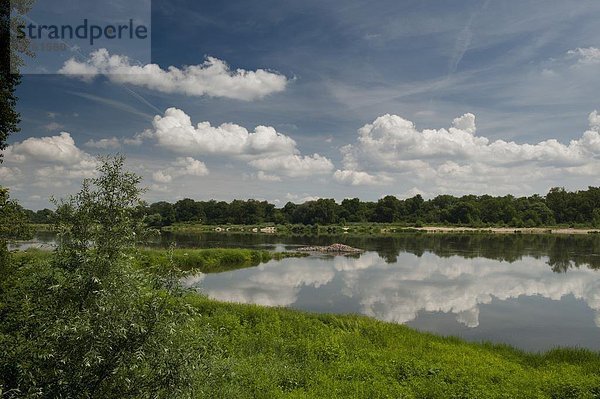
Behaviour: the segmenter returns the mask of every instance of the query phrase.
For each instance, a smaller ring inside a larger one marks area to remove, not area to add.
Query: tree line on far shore
[[[416,226],[431,224],[474,226],[537,227],[559,225],[600,227],[600,187],[590,187],[586,190],[570,191],[557,187],[550,190],[545,196],[535,195],[527,197],[476,195],[457,197],[450,195],[441,195],[425,201],[420,194],[404,200],[388,195],[375,202],[362,201],[358,198],[346,199],[339,203],[332,199],[320,199],[299,204],[289,202],[280,208],[266,201],[251,200],[215,201],[198,201],[188,198],[172,203],[163,201],[143,206],[148,225],[159,227],[167,226],[177,223],[197,223],[213,225],[226,224],[236,224],[247,225],[267,223],[282,224],[324,225],[354,223],[398,223]],[[51,210],[25,211],[31,222],[41,224],[52,223],[55,214]]]

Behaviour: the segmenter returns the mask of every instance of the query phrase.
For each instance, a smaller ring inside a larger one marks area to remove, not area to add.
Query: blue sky
[[[148,200],[260,198],[283,203],[317,197],[377,199],[384,195],[491,194],[540,194],[557,185],[577,189],[600,184],[600,123],[598,118],[600,79],[600,3],[596,1],[451,1],[332,1],[153,1],[151,18],[151,62],[157,69],[142,82],[134,77],[119,77],[122,70],[109,69],[80,56],[71,67],[93,67],[96,75],[81,79],[76,69],[64,67],[61,74],[26,75],[18,91],[23,132],[13,136],[0,175],[0,182],[28,207],[46,207],[49,195],[62,196],[75,190],[81,178],[93,173],[93,155],[118,152],[126,154],[131,168],[144,176]],[[194,80],[164,82],[170,65],[182,70],[191,65],[205,71],[225,65],[230,67]],[[121,68],[148,64],[132,50],[115,48],[105,56],[129,55],[130,59]],[[238,67],[263,79],[237,73]],[[196,124],[209,121],[210,127],[196,128]],[[118,7],[121,1],[113,0],[106,7]],[[73,11],[72,19],[80,18],[81,10]],[[239,127],[215,128],[224,123]],[[215,57],[210,67],[207,57]]]

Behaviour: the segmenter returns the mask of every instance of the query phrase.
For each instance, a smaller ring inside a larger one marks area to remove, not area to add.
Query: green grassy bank
[[[187,303],[198,309],[201,315],[194,323],[211,327],[220,351],[212,363],[209,375],[199,373],[196,389],[197,397],[232,398],[305,398],[535,398],[600,398],[600,354],[584,350],[559,349],[543,354],[527,354],[508,347],[467,343],[455,338],[444,338],[414,331],[405,326],[381,322],[361,316],[319,315],[278,308],[220,303],[194,294],[186,296]]]

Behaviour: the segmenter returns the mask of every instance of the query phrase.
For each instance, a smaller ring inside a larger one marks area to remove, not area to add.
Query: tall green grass
[[[221,354],[213,359],[210,371],[197,374],[197,397],[226,398],[551,398],[600,398],[600,354],[588,350],[560,349],[541,354],[528,354],[506,346],[468,343],[456,338],[446,338],[415,331],[405,326],[382,322],[360,316],[320,315],[279,308],[267,308],[258,306],[220,303],[192,293],[185,299],[203,315],[194,322],[201,326],[211,325]]]

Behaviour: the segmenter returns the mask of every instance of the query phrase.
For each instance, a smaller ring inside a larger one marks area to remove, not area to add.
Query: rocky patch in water
[[[363,252],[363,250],[346,245],[337,243],[327,246],[311,246],[299,248],[298,247],[297,251],[311,252],[336,253],[358,253]]]

